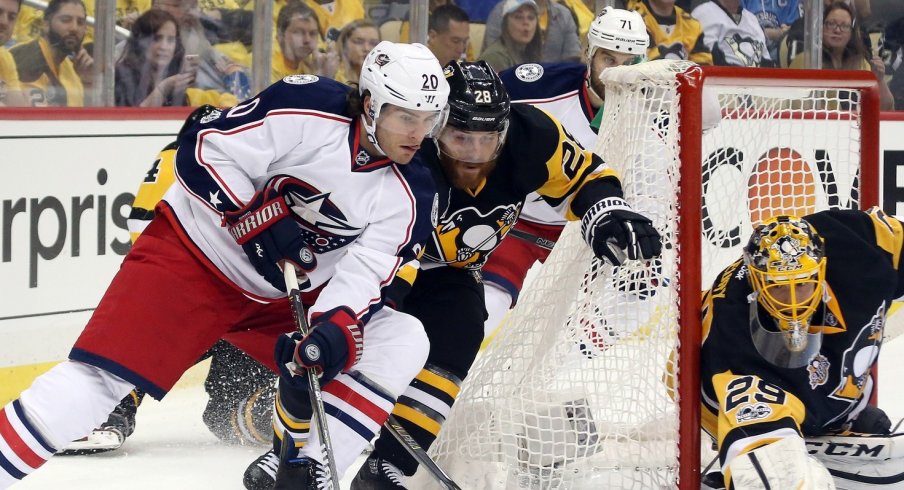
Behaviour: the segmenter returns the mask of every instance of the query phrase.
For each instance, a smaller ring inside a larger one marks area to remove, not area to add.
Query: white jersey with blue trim
[[[530,104],[552,115],[577,142],[586,149],[593,149],[596,139],[596,134],[589,125],[596,113],[590,103],[586,82],[587,66],[579,63],[557,63],[547,64],[527,63],[510,68],[500,73],[500,77],[512,101]],[[552,207],[536,193],[531,193],[527,198],[519,219],[542,224],[563,226],[568,222],[564,217],[564,210]]]
[[[274,84],[255,97],[232,108],[206,116],[183,134],[176,158],[176,181],[164,197],[189,246],[198,249],[220,272],[253,299],[263,302],[284,296],[256,272],[243,251],[223,225],[224,213],[238,210],[275,175],[288,175],[301,181],[308,195],[301,198],[305,205],[292,207],[307,242],[316,255],[318,267],[307,275],[312,289],[327,283],[310,312],[322,312],[338,306],[347,306],[362,317],[380,302],[380,288],[391,281],[399,265],[417,255],[420,245],[433,229],[437,195],[430,172],[417,157],[407,165],[397,165],[383,156],[373,157],[360,146],[360,121],[347,112],[347,85],[310,75],[294,75]]]

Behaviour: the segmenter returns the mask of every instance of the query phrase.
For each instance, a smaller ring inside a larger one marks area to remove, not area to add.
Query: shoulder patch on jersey
[[[809,382],[812,389],[825,384],[828,379],[830,363],[824,355],[818,353],[815,357],[809,361],[807,367]]]
[[[544,72],[544,68],[540,64],[534,63],[529,63],[518,66],[515,71],[515,74],[518,79],[525,82],[533,82],[541,78]]]
[[[312,83],[319,81],[319,77],[315,75],[303,74],[297,74],[295,75],[290,75],[283,78],[283,81],[286,83],[300,85]]]
[[[205,116],[199,120],[201,124],[206,124],[211,122],[217,119],[221,116],[222,112],[217,109],[215,109]]]

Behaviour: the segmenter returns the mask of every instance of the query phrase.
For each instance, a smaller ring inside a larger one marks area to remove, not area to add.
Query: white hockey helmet
[[[592,60],[596,49],[602,48],[621,53],[634,54],[640,57],[638,61],[646,61],[646,52],[649,42],[649,38],[643,18],[638,12],[610,7],[605,7],[591,24],[588,33],[588,60]]]
[[[367,55],[363,63],[359,80],[359,92],[363,95],[365,91],[370,92],[371,102],[367,115],[371,118],[370,123],[364,122],[369,141],[382,153],[376,137],[376,126],[384,105],[389,104],[415,111],[436,112],[441,116],[436,119],[436,125],[426,137],[432,137],[443,125],[449,93],[449,88],[438,60],[427,47],[421,44],[407,44],[382,41]]]

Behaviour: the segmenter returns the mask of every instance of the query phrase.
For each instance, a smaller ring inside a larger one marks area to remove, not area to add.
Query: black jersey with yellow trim
[[[448,195],[448,203],[439,219],[439,223],[426,246],[422,262],[430,262],[470,269],[479,269],[517,220],[528,194],[536,191],[554,207],[567,201],[567,219],[578,220],[591,206],[603,198],[622,195],[621,185],[614,171],[606,165],[599,156],[581,147],[552,116],[530,105],[517,103],[512,105],[507,139],[496,161],[495,166],[477,192],[452,188],[441,172],[437,172],[441,195],[444,187]],[[431,140],[426,140],[420,152],[437,169],[441,168],[437,148]]]
[[[162,149],[155,159],[142,180],[133,202],[127,223],[132,243],[136,240],[155,216],[154,209],[175,180],[174,169],[175,156],[178,145],[175,140]]]
[[[850,414],[873,391],[869,372],[880,350],[886,313],[892,300],[904,294],[904,271],[900,264],[904,233],[901,222],[875,208],[868,212],[849,210],[822,211],[805,217],[824,239],[827,259],[826,300],[814,316],[811,324],[824,332],[820,349],[803,367],[789,368],[776,366],[763,359],[752,342],[749,325],[751,292],[745,265],[740,259],[721,272],[703,299],[703,341],[701,355],[701,376],[704,428],[718,439],[720,448],[741,441],[746,448],[756,447],[758,437],[767,439],[789,427],[808,437],[844,430]],[[769,318],[761,308],[760,319]]]

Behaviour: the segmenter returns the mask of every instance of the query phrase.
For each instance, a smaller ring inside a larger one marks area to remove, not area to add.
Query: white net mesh
[[[679,188],[680,144],[701,144],[680,131],[681,118],[701,117],[708,129],[703,141],[703,237],[692,237],[703,246],[703,288],[711,283],[717,271],[739,257],[741,242],[748,237],[752,223],[779,212],[804,212],[851,203],[859,160],[859,106],[817,91],[715,85],[695,95],[704,99],[704,114],[679,114],[677,75],[693,67],[692,63],[660,61],[605,71],[606,111],[595,150],[620,173],[627,199],[638,211],[652,218],[667,243],[661,260],[614,269],[594,259],[575,222],[568,226],[545,264],[531,276],[517,304],[474,365],[431,453],[463,488],[599,489],[604,488],[678,488],[678,407],[673,372],[678,356],[679,256],[683,244],[676,235],[681,211],[681,193],[701,191]],[[431,481],[418,474],[417,488],[429,488]]]

